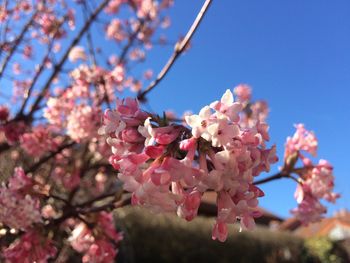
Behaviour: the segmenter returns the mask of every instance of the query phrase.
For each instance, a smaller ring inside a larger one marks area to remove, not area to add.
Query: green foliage
[[[234,228],[230,229],[229,237],[225,243],[211,240],[211,231],[214,220],[211,218],[199,217],[191,222],[187,222],[173,215],[158,215],[150,213],[144,209],[127,207],[116,211],[117,226],[124,232],[125,239],[121,244],[118,262],[167,262],[171,263],[200,262],[233,262],[237,263],[264,262],[270,263],[277,262],[320,262],[314,256],[309,254],[305,248],[303,240],[287,233],[274,232],[265,228],[258,228],[253,232],[244,231],[240,233],[238,228]]]
[[[305,241],[305,245],[308,250],[313,254],[319,258],[322,263],[341,263],[345,261],[339,257],[339,256],[335,254],[335,244],[329,239],[325,237],[321,237],[319,238],[311,238]]]

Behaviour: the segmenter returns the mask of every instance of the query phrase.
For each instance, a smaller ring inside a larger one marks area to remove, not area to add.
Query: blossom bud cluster
[[[305,152],[316,157],[317,153],[318,142],[314,133],[306,130],[303,124],[298,124],[296,127],[296,131],[292,138],[288,136],[285,147],[285,162],[288,167],[289,163],[295,163],[299,157],[304,165],[298,172],[299,176],[299,184],[294,195],[299,206],[291,211],[302,223],[306,224],[320,220],[327,211],[326,207],[319,201],[322,199],[334,203],[340,195],[333,192],[334,184],[333,167],[327,160],[319,160],[318,164],[313,164],[312,160],[305,156]]]
[[[26,230],[35,223],[41,222],[40,205],[39,200],[29,195],[29,191],[33,185],[32,181],[24,172],[22,168],[16,168],[14,174],[10,179],[8,187],[4,185],[0,187],[0,223],[12,228],[20,230]]]
[[[7,260],[4,262],[21,262],[25,263],[42,262],[48,262],[48,259],[52,258],[56,255],[57,251],[56,247],[53,244],[52,240],[40,235],[39,231],[32,229],[30,229],[8,247],[3,250],[3,257]]]
[[[78,252],[83,254],[82,262],[86,263],[95,262],[97,263],[102,262],[114,262],[114,258],[117,256],[118,250],[115,245],[123,239],[122,234],[116,231],[114,223],[112,214],[105,212],[100,212],[97,217],[95,227],[93,232],[85,223],[81,222],[75,222],[74,228],[68,240],[72,248]]]
[[[254,227],[254,218],[261,216],[258,207],[258,198],[264,195],[263,191],[253,184],[254,178],[262,172],[270,170],[270,165],[277,161],[275,146],[267,149],[266,142],[269,138],[267,124],[257,120],[254,126],[242,128],[240,124],[240,115],[243,107],[241,103],[234,101],[233,95],[228,89],[221,99],[203,108],[198,115],[188,115],[185,119],[187,125],[183,126],[171,123],[165,118],[157,117],[140,110],[137,100],[128,99],[118,102],[116,110],[107,110],[104,116],[104,125],[100,129],[98,133],[108,135],[107,142],[111,147],[113,153],[109,161],[119,173],[118,178],[124,182],[124,189],[132,193],[132,200],[133,204],[143,205],[155,211],[177,212],[180,217],[190,220],[196,217],[202,196],[207,191],[215,191],[217,195],[218,215],[213,231],[213,239],[225,240],[227,236],[227,224],[232,224],[239,220],[243,229],[250,229]]]

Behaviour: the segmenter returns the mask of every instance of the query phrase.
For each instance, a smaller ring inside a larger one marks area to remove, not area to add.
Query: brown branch
[[[15,40],[14,40],[12,49],[9,51],[3,61],[3,62],[0,67],[0,79],[1,79],[6,68],[10,60],[16,51],[23,38],[25,34],[33,23],[35,18],[38,13],[38,10],[36,10],[28,21],[24,26],[19,34]]]
[[[57,27],[57,30],[52,38],[48,46],[47,52],[42,61],[39,68],[34,77],[31,83],[31,85],[27,90],[26,94],[25,95],[25,100],[24,100],[20,109],[18,115],[22,115],[24,111],[25,107],[28,102],[30,98],[30,96],[35,85],[41,74],[45,68],[46,63],[51,53],[51,49],[53,45],[55,38],[59,32],[59,29],[62,25],[66,19],[67,18],[63,18],[59,23]]]
[[[191,39],[198,28],[212,1],[213,0],[206,0],[197,16],[189,30],[183,40],[175,45],[174,51],[173,53],[165,65],[157,76],[157,78],[153,81],[150,84],[144,91],[140,92],[139,93],[137,97],[140,101],[145,101],[146,99],[146,95],[156,87],[166,75],[169,71],[175,62],[178,58],[183,52],[186,48]]]
[[[69,148],[75,145],[77,143],[73,142],[70,142],[70,143],[62,145],[55,151],[42,158],[37,162],[27,169],[26,168],[25,173],[31,173],[35,171],[43,164],[48,161],[55,156],[61,152],[65,149]]]
[[[73,40],[67,49],[65,53],[59,62],[55,65],[54,70],[45,84],[40,94],[33,103],[32,108],[29,114],[30,118],[38,108],[39,104],[44,97],[50,86],[52,82],[55,78],[56,76],[61,70],[64,64],[67,59],[70,52],[73,47],[77,45],[83,36],[87,31],[92,23],[94,22],[96,18],[102,10],[106,7],[110,0],[104,0],[91,15],[76,37]]]
[[[258,185],[266,183],[272,181],[284,178],[288,178],[293,180],[298,183],[301,183],[298,179],[294,177],[289,173],[282,170],[282,171],[276,174],[260,180],[258,180],[253,183],[254,185]]]
[[[97,61],[95,52],[94,48],[91,33],[89,28],[87,31],[87,39],[88,47],[90,55],[90,57],[91,61],[94,66],[97,66]],[[83,5],[83,10],[84,20],[85,24],[88,18],[87,14],[89,13],[88,7],[86,2],[84,0]]]
[[[263,179],[255,181],[254,184],[254,185],[258,185],[269,182],[275,180],[283,178],[287,178],[288,176],[289,175],[281,172],[276,174]]]
[[[118,64],[123,64],[125,60],[126,56],[128,53],[128,52],[132,46],[137,37],[137,36],[142,30],[145,23],[145,20],[141,20],[140,18],[139,23],[136,29],[130,36],[126,45],[123,49],[119,57],[117,65]]]

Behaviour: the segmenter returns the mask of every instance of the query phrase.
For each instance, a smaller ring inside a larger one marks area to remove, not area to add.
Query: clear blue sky
[[[269,120],[272,142],[277,144],[279,156],[283,157],[283,147],[286,137],[294,132],[293,124],[301,122],[314,131],[319,139],[319,157],[329,160],[335,166],[336,184],[336,191],[341,193],[342,197],[336,205],[328,205],[330,213],[342,207],[350,208],[350,182],[349,155],[350,143],[347,137],[350,129],[349,119],[350,71],[350,2],[346,0],[328,1],[324,0],[292,1],[264,0],[236,1],[214,1],[192,42],[192,49],[178,60],[168,76],[164,80],[149,96],[151,108],[160,112],[165,109],[172,109],[181,115],[187,108],[196,112],[204,105],[220,97],[227,88],[232,88],[239,83],[249,83],[253,88],[254,99],[267,99],[271,108]],[[289,210],[297,205],[293,197],[296,183],[286,180],[279,180],[263,186],[267,196],[261,200],[262,206],[282,216],[289,216]],[[186,32],[204,1],[188,1],[180,0],[176,2],[171,14],[173,19],[169,33],[175,37]],[[171,53],[172,46],[159,52],[152,53],[148,60],[157,73]]]
[[[164,80],[149,96],[150,106],[154,111],[161,112],[167,109],[172,109],[180,115],[186,110],[197,112],[205,105],[219,98],[227,88],[231,88],[240,83],[246,83],[252,86],[254,98],[268,100],[271,110],[269,119],[271,142],[277,144],[278,154],[282,158],[285,138],[294,133],[293,123],[303,123],[319,137],[319,157],[329,160],[335,166],[336,184],[336,191],[341,193],[342,197],[336,205],[328,205],[330,214],[335,210],[345,207],[350,209],[350,182],[349,155],[350,143],[347,137],[350,129],[349,119],[350,71],[350,0],[297,0],[291,1],[269,0],[250,0],[244,1],[214,0],[193,40],[191,50],[180,58]],[[261,201],[262,206],[281,216],[289,217],[289,210],[297,205],[293,197],[295,183],[286,179],[263,185],[266,195]],[[184,35],[193,21],[204,0],[189,1],[175,0],[175,6],[171,11],[172,25],[166,32],[170,40],[176,40],[180,35]],[[172,52],[173,45],[161,49],[156,48],[150,53],[145,64],[140,65],[134,70],[138,74],[151,66],[157,74]],[[105,55],[115,50],[115,46],[102,46]],[[281,162],[271,172],[276,172]]]

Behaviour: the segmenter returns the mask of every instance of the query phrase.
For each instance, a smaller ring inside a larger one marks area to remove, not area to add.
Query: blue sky
[[[282,1],[278,0],[216,1],[214,0],[203,22],[193,39],[191,50],[181,56],[164,80],[148,96],[150,109],[159,112],[168,109],[174,110],[180,115],[187,110],[197,112],[205,105],[220,98],[226,89],[231,89],[239,83],[246,83],[252,86],[254,99],[263,99],[268,101],[271,111],[268,122],[270,126],[271,143],[276,144],[279,156],[283,157],[283,147],[286,137],[294,133],[293,123],[304,123],[307,128],[314,131],[319,139],[319,157],[329,160],[335,166],[336,191],[341,193],[342,197],[336,205],[328,205],[330,213],[344,207],[350,209],[350,173],[348,168],[350,143],[347,136],[350,129],[348,100],[350,84],[350,0],[307,0]],[[262,206],[281,216],[289,217],[289,210],[297,206],[293,196],[296,183],[286,180],[280,180],[262,186],[267,195],[260,201]],[[166,32],[169,39],[174,41],[186,33],[204,1],[195,1],[175,0],[175,6],[171,9],[172,25]],[[173,51],[173,45],[162,48],[156,48],[150,52],[146,62],[134,68],[136,75],[151,67],[157,74]],[[105,55],[115,50],[115,46],[101,46]],[[98,42],[103,28],[95,29],[95,38]],[[281,162],[274,166],[272,173],[277,171]]]
[[[271,142],[277,145],[279,156],[283,157],[283,147],[286,137],[294,133],[293,123],[304,123],[307,128],[314,131],[319,139],[319,157],[330,161],[335,166],[336,191],[341,193],[342,197],[336,205],[328,205],[330,215],[337,209],[345,207],[350,209],[350,177],[348,163],[350,143],[347,137],[350,127],[348,119],[350,111],[348,105],[350,82],[350,2],[346,0],[329,1],[323,0],[296,1],[258,0],[248,1],[213,1],[211,7],[192,42],[192,49],[180,58],[165,79],[149,96],[151,108],[160,112],[165,109],[172,109],[181,115],[187,108],[197,112],[203,106],[219,98],[227,88],[231,88],[240,83],[247,83],[253,87],[253,95],[255,99],[264,99],[268,101],[271,111],[268,122],[270,126]],[[262,187],[266,192],[266,197],[262,198],[261,205],[282,216],[289,216],[289,210],[297,205],[293,197],[295,183],[286,179],[267,184]],[[204,1],[176,1],[171,13],[172,23],[169,33],[175,37],[186,32]],[[171,47],[150,54],[148,61],[157,73],[173,51]],[[276,172],[281,162],[273,167]]]

